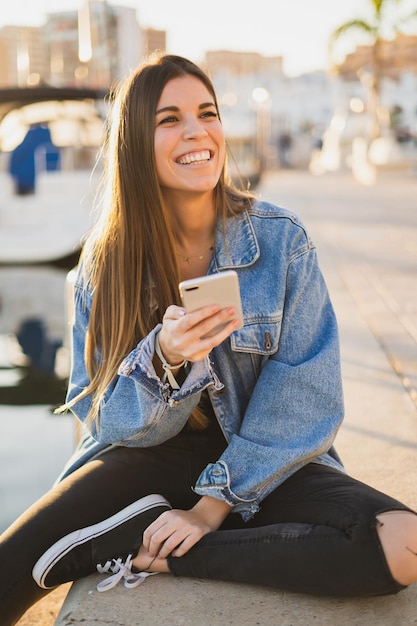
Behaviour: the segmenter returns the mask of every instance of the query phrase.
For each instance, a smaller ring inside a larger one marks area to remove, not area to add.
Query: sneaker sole
[[[46,589],[54,588],[46,585],[45,580],[56,563],[60,560],[73,548],[99,536],[127,521],[139,514],[159,506],[172,508],[169,503],[163,496],[153,494],[140,499],[105,520],[93,525],[72,532],[59,540],[48,549],[38,560],[32,570],[32,576],[39,587]]]

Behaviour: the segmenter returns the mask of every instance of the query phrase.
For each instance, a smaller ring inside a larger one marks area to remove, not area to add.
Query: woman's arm
[[[209,494],[226,500],[247,519],[257,512],[261,501],[281,483],[304,465],[316,459],[330,448],[342,421],[344,412],[337,324],[326,286],[318,266],[314,248],[296,256],[287,267],[282,305],[282,319],[277,350],[263,363],[244,412],[240,430],[233,434],[226,449],[217,462],[207,467],[200,476],[194,490],[201,495]],[[229,402],[239,404],[238,389],[231,401],[231,395],[244,363],[249,363],[241,343],[230,356],[231,364],[227,367],[222,366],[220,376],[228,392]],[[238,363],[240,358],[243,365],[233,367],[233,359]],[[271,293],[274,288],[272,277],[269,287]],[[225,357],[219,354],[218,362]],[[262,337],[258,344],[262,348]],[[246,389],[240,389],[242,395]]]
[[[163,323],[152,330],[121,362],[119,373],[107,390],[101,404],[97,424],[87,424],[92,436],[102,444],[113,443],[144,447],[161,443],[179,432],[198,403],[202,391],[209,386],[220,388],[221,384],[214,373],[207,357],[214,345],[221,343],[234,327],[233,321],[215,336],[205,340],[199,340],[198,336],[234,316],[229,311],[203,310],[185,316],[178,314],[183,310],[173,306],[168,308]],[[85,365],[84,352],[92,300],[91,294],[78,285],[75,290],[74,315],[72,338],[72,366],[67,400],[71,401],[88,386],[89,380]],[[155,340],[158,333],[163,354],[174,363],[185,359],[194,363],[178,390],[173,390],[169,382],[163,382],[159,358],[155,353]],[[71,410],[82,422],[86,422],[91,405],[91,397],[87,396],[74,404]]]

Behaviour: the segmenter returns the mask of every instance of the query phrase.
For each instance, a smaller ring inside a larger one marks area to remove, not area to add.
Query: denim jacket
[[[204,469],[193,488],[199,495],[209,495],[227,502],[247,521],[255,514],[264,498],[298,469],[310,462],[322,463],[343,470],[332,444],[343,417],[343,404],[337,324],[326,286],[318,266],[315,247],[297,216],[286,210],[265,202],[256,202],[249,211],[227,220],[225,233],[221,222],[218,226],[215,245],[208,274],[233,268],[238,274],[244,315],[244,327],[236,331],[204,359],[192,365],[180,389],[174,391],[156,375],[153,365],[155,335],[161,328],[157,325],[121,363],[117,378],[107,390],[99,415],[100,430],[88,432],[67,465],[63,477],[83,463],[113,446],[154,446],[178,434],[199,402],[202,390],[207,389],[217,418],[228,444],[220,458]],[[75,287],[75,319],[73,329],[73,360],[68,399],[78,394],[88,383],[83,354],[92,296],[78,278]],[[81,421],[85,420],[90,404],[88,396],[74,405],[73,411]]]

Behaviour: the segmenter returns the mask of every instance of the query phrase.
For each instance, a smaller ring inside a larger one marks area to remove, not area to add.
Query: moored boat
[[[106,92],[102,90],[71,88],[35,87],[33,88],[0,89],[0,264],[49,263],[77,253],[81,246],[83,238],[91,226],[91,206],[100,173],[99,150],[105,134]]]

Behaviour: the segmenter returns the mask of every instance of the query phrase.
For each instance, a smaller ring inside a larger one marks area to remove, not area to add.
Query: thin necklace
[[[212,242],[209,247],[204,249],[204,250],[199,253],[195,255],[184,255],[177,251],[177,255],[181,257],[187,264],[191,265],[192,263],[192,259],[196,259],[201,260],[205,257],[207,252],[209,251],[213,251],[214,247],[214,242]]]

